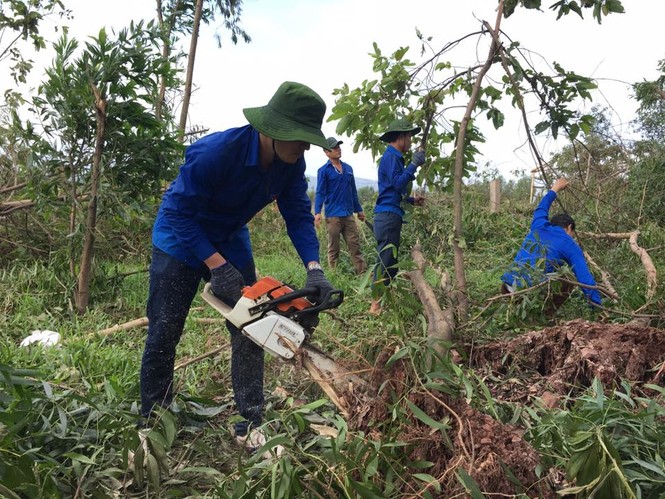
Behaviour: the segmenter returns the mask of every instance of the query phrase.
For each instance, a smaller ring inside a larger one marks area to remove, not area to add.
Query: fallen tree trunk
[[[426,261],[422,253],[422,246],[418,243],[413,247],[411,255],[418,268],[407,273],[407,275],[412,282],[423,305],[428,324],[428,338],[437,340],[451,341],[454,328],[454,313],[451,307],[442,310],[431,287],[427,282],[424,276],[424,271],[426,267]],[[433,347],[438,351],[443,350],[438,342]]]
[[[579,233],[585,236],[598,239],[608,238],[611,239],[628,239],[630,249],[639,256],[646,273],[647,287],[646,299],[649,301],[654,297],[657,287],[657,271],[650,256],[646,250],[638,245],[637,240],[640,231],[622,233],[604,233],[598,234],[585,232]]]
[[[10,214],[16,211],[29,208],[35,205],[35,201],[29,200],[24,200],[8,201],[0,203],[0,217],[8,216]]]

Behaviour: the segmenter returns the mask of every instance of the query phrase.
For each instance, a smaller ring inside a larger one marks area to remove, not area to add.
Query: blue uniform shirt
[[[531,277],[536,269],[538,260],[544,260],[546,273],[555,272],[557,268],[566,263],[570,266],[576,277],[577,281],[583,284],[595,286],[595,281],[587,266],[582,250],[573,239],[563,228],[550,224],[548,217],[549,209],[557,196],[556,192],[550,190],[543,198],[534,212],[531,228],[515,258],[512,266],[500,279],[508,285],[518,287],[533,284]],[[599,291],[586,288],[581,288],[584,294],[595,303],[600,304],[602,299]]]
[[[346,163],[342,162],[342,171],[338,172],[334,165],[329,161],[326,164],[319,168],[317,176],[317,184],[315,202],[315,214],[321,213],[322,208],[325,204],[325,217],[344,217],[363,211],[359,201],[355,180],[352,167]]]
[[[249,125],[207,135],[188,147],[180,173],[165,193],[153,228],[153,244],[164,252],[194,267],[201,265],[203,261],[218,251],[235,266],[241,268],[252,259],[247,223],[265,206],[275,200],[285,221],[288,234],[304,264],[319,260],[319,244],[315,231],[305,175],[305,162],[303,157],[295,164],[287,164],[276,158],[266,172],[262,170],[259,160],[260,143],[258,131]]]
[[[392,212],[404,217],[404,210],[400,207],[403,200],[413,203],[413,198],[405,198],[409,183],[415,179],[416,166],[412,164],[405,168],[405,161],[402,154],[390,144],[387,148],[380,161],[378,171],[378,184],[379,192],[375,208],[375,213],[388,212]]]

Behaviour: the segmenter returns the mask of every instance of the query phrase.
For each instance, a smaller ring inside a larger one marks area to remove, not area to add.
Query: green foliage
[[[557,20],[564,16],[573,12],[583,18],[583,9],[593,9],[593,16],[600,24],[602,21],[602,16],[606,16],[612,13],[623,13],[624,9],[620,0],[561,0],[552,4],[549,8],[557,13]],[[506,0],[504,10],[504,16],[508,17],[513,14],[518,5],[528,9],[541,9],[542,0]]]
[[[11,60],[10,73],[15,82],[25,83],[27,74],[32,68],[32,61],[25,59],[18,44],[19,40],[30,41],[35,50],[39,51],[45,48],[45,41],[43,36],[39,33],[40,25],[45,18],[55,14],[61,17],[68,16],[70,12],[65,9],[64,3],[60,0],[32,0],[28,2],[20,0],[6,0],[0,3],[0,43],[0,61]],[[9,41],[4,44],[5,40]]]
[[[565,464],[567,477],[574,485],[559,492],[563,494],[577,494],[577,497],[628,498],[640,497],[649,498],[661,497],[665,490],[665,462],[662,457],[665,437],[660,427],[665,408],[653,400],[633,393],[633,388],[625,382],[621,390],[616,390],[608,395],[604,393],[600,382],[596,379],[588,393],[571,402],[570,409],[562,411],[545,412],[541,415],[532,414],[536,419],[527,437],[546,457],[546,464],[558,463]]]

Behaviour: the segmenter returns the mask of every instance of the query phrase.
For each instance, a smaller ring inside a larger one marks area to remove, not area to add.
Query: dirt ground
[[[523,494],[529,497],[548,498],[557,497],[553,481],[536,476],[535,469],[539,461],[539,454],[523,437],[523,429],[504,424],[470,407],[463,398],[430,392],[424,387],[416,388],[417,380],[407,363],[397,361],[386,370],[385,365],[392,352],[384,352],[377,361],[370,384],[376,388],[388,384],[391,389],[382,388],[379,399],[350,411],[356,416],[349,424],[379,439],[381,430],[380,422],[390,418],[388,409],[395,400],[406,398],[436,421],[447,421],[451,429],[439,431],[413,417],[409,424],[404,425],[399,440],[412,444],[409,459],[434,462],[426,472],[437,478],[442,488],[439,497],[464,497],[464,490],[455,474],[461,467],[474,479],[482,491],[507,496]],[[597,376],[607,388],[622,379],[665,385],[665,331],[628,324],[621,325],[603,324],[577,320],[529,333],[513,339],[468,347],[469,366],[478,372],[487,374],[488,384],[495,398],[528,404],[537,396],[549,407],[556,407],[564,395],[574,395],[589,385]],[[404,497],[421,497],[427,488],[416,482],[409,484]]]
[[[546,405],[554,406],[562,395],[573,395],[589,386],[596,376],[602,381],[604,387],[610,388],[623,379],[640,383],[665,384],[665,331],[653,328],[627,324],[606,324],[575,320],[560,325],[528,333],[513,339],[481,345],[470,350],[469,362],[472,368],[490,373],[497,379],[506,378],[514,382],[496,384],[497,389],[493,394],[497,399],[524,402],[533,397],[542,397]]]

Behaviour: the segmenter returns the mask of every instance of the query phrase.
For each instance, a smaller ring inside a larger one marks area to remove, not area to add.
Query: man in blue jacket
[[[390,123],[387,130],[380,136],[380,140],[389,143],[380,161],[378,171],[378,184],[379,192],[374,211],[374,234],[377,241],[378,257],[374,275],[374,285],[381,283],[388,285],[396,275],[398,260],[397,256],[400,243],[404,212],[401,204],[405,202],[418,206],[424,206],[425,198],[421,196],[410,197],[407,192],[411,183],[415,178],[416,171],[425,161],[425,153],[421,149],[415,152],[409,165],[405,166],[404,154],[410,150],[413,136],[420,132],[420,128],[403,119],[396,119]],[[379,298],[375,296],[370,308],[370,313],[377,316],[382,312]]]
[[[339,259],[340,247],[340,235],[345,239],[355,269],[358,274],[365,273],[366,265],[361,252],[358,227],[353,215],[355,212],[360,221],[365,221],[365,215],[359,200],[352,167],[341,160],[341,147],[342,142],[331,136],[327,140],[328,148],[324,151],[329,161],[318,169],[315,201],[315,226],[319,227],[321,219],[321,212],[325,205],[325,217],[328,236],[328,247],[327,252],[329,267],[335,268]]]
[[[570,266],[579,283],[590,286],[596,286],[596,282],[588,268],[583,252],[574,239],[575,223],[570,215],[560,214],[548,219],[549,210],[559,192],[567,188],[570,182],[562,178],[556,180],[551,189],[543,198],[534,212],[531,228],[508,271],[501,277],[503,293],[511,293],[520,288],[531,286],[542,280],[543,274],[555,273],[564,263]],[[572,286],[563,283],[561,292],[552,297],[547,310],[550,315],[563,304],[572,290]],[[582,291],[591,302],[601,305],[601,296],[598,290],[581,286]]]
[[[141,367],[141,412],[146,418],[156,406],[168,407],[173,399],[173,373],[176,350],[191,303],[202,280],[209,280],[214,294],[232,306],[240,298],[242,287],[256,282],[256,275],[247,223],[266,205],[275,201],[285,221],[288,234],[307,271],[306,287],[317,288],[320,294],[332,289],[319,264],[319,245],[314,226],[305,173],[304,153],[311,144],[328,147],[320,127],[327,107],[321,97],[306,85],[285,81],[266,106],[242,110],[250,125],[210,134],[189,146],[179,173],[164,195],[153,229],[153,250],[147,311],[149,326]],[[238,444],[258,448],[265,439],[255,428],[262,423],[263,399],[264,351],[227,321],[231,337],[231,376],[236,404],[244,420],[235,427]]]

